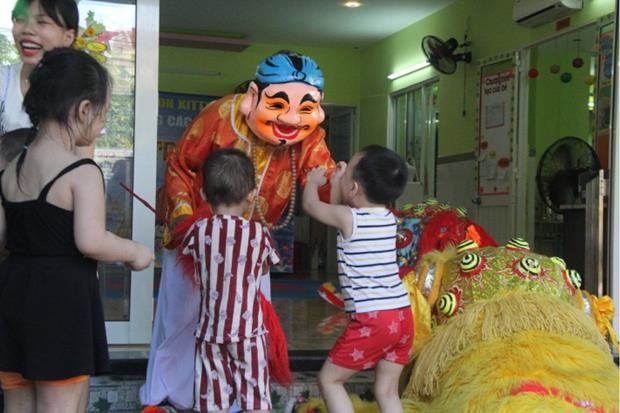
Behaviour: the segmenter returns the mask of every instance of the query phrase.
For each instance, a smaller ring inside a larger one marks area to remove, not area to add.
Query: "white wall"
[[[475,184],[475,162],[473,154],[464,154],[437,159],[437,177],[436,198],[441,202],[446,202],[455,207],[463,207],[467,208],[469,217],[475,220],[475,206],[472,202],[472,198],[476,197]]]

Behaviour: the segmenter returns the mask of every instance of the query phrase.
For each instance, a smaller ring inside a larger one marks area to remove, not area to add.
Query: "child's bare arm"
[[[352,217],[350,208],[343,205],[334,205],[323,202],[319,199],[318,192],[318,188],[324,184],[326,180],[324,168],[315,168],[309,173],[306,185],[303,194],[303,207],[306,212],[315,219],[325,224],[339,229],[345,238],[350,237],[352,230]]]
[[[112,262],[116,261],[125,263],[134,270],[140,270],[146,268],[153,260],[153,254],[146,246],[130,240],[118,237],[105,229],[105,198],[100,171],[93,166],[84,166],[80,168],[79,181],[72,185],[73,193],[74,217],[74,234],[76,245],[84,255],[100,261]]]

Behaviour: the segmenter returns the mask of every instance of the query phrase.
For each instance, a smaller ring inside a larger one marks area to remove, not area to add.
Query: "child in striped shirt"
[[[413,339],[413,323],[408,294],[399,277],[396,255],[396,237],[397,229],[395,217],[387,207],[401,195],[407,182],[407,169],[404,161],[394,151],[372,144],[354,155],[348,165],[341,161],[331,179],[331,204],[320,202],[317,189],[326,182],[325,170],[317,167],[309,175],[303,195],[303,205],[306,212],[319,221],[338,229],[337,249],[340,286],[346,312],[350,314],[351,321],[332,349],[319,374],[319,386],[329,412],[352,413],[353,408],[343,384],[358,371],[375,367],[376,376],[374,390],[381,412],[398,413],[403,411],[398,394],[398,382],[401,371],[408,362]]]
[[[205,194],[213,209],[213,215],[196,221],[189,229],[181,245],[182,254],[191,258],[201,291],[201,305],[198,326],[195,333],[197,341],[194,380],[195,403],[194,410],[202,412],[227,411],[235,399],[241,410],[249,412],[265,412],[271,409],[269,374],[267,358],[266,329],[264,325],[259,288],[263,266],[276,264],[279,260],[267,228],[257,222],[244,219],[243,215],[253,203],[255,192],[255,175],[252,163],[245,153],[236,149],[223,149],[211,153],[204,166],[204,188]]]

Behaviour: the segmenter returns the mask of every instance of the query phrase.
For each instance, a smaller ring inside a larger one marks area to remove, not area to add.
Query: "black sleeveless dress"
[[[2,172],[0,172],[0,194],[5,213],[8,257],[0,266],[0,371],[17,372],[31,380],[59,380],[81,375],[93,375],[109,372],[109,364],[104,319],[97,276],[97,262],[83,256],[77,248],[74,238],[73,212],[53,205],[46,201],[47,194],[56,180],[68,172],[83,165],[96,165],[91,159],[83,159],[69,165],[44,187],[38,199],[19,202],[12,202],[6,199],[2,190]]]

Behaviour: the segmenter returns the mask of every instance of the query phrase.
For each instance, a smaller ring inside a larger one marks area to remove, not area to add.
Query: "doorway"
[[[613,32],[613,23],[608,20],[586,26],[536,44],[523,50],[521,98],[521,153],[525,153],[521,176],[525,197],[523,222],[528,229],[528,238],[534,250],[545,255],[563,257],[569,268],[577,270],[581,274],[583,288],[601,295],[608,292],[606,270],[608,244],[606,240],[607,210],[603,192],[609,168],[609,138],[611,111]]]
[[[337,281],[336,248],[336,231],[312,219],[306,215],[298,202],[295,220],[295,273],[300,274],[317,281]],[[325,112],[325,120],[321,125],[326,133],[326,143],[331,153],[332,157],[336,162],[343,161],[348,162],[354,151],[356,144],[357,117],[355,107],[324,104],[323,108]],[[298,187],[297,199],[302,199],[302,189]]]

